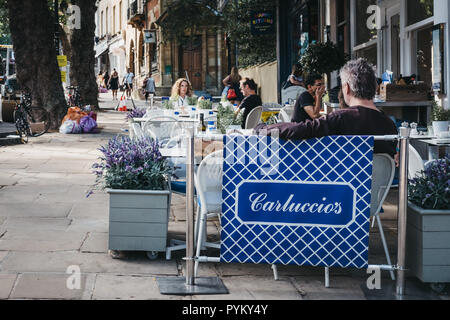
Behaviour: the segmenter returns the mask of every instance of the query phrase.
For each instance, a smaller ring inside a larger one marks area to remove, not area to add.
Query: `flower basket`
[[[109,242],[108,246],[110,250],[125,251],[147,251],[149,258],[153,259],[157,257],[157,252],[164,252],[166,248],[168,223],[171,198],[171,193],[169,185],[169,179],[172,173],[172,169],[161,155],[158,142],[154,141],[150,138],[132,139],[126,136],[112,138],[106,146],[99,149],[103,155],[100,162],[93,165],[94,172],[97,177],[94,189],[105,189],[110,196],[109,209]]]
[[[437,160],[430,165],[418,176],[410,181],[407,225],[406,266],[410,273],[418,278],[423,282],[432,284],[433,289],[442,289],[442,283],[450,282],[450,159]]]

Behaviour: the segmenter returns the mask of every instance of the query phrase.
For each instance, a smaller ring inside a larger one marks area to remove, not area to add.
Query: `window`
[[[108,22],[108,12],[109,14],[108,10],[109,12],[108,8],[106,8],[105,21],[105,32],[108,33],[109,33]]]
[[[115,34],[116,34],[116,6],[113,6],[113,13],[112,20],[113,28],[112,33]]]
[[[360,45],[374,39],[376,39],[377,35],[377,29],[371,30],[367,27],[367,22],[370,16],[367,12],[368,7],[372,5],[376,5],[378,1],[374,0],[359,0],[355,2],[355,18],[356,46]]]
[[[119,4],[119,30],[121,33],[122,29],[122,1],[120,1]]]
[[[412,25],[416,23],[424,20],[433,16],[434,14],[434,0],[406,0],[407,10],[407,25]]]
[[[338,0],[336,3],[337,18],[336,22],[337,28],[337,45],[339,49],[342,53],[349,53],[350,43],[349,38],[350,40],[349,33],[349,0]]]
[[[104,13],[105,12],[101,11],[101,29],[100,36],[103,37],[104,33]]]
[[[365,58],[367,61],[375,66],[377,65],[377,46],[376,44],[365,48],[363,48],[357,51],[355,51],[355,54],[356,58]]]
[[[423,81],[427,84],[431,86],[432,84],[432,47],[433,37],[432,39],[433,26],[417,31],[417,37],[416,41],[417,45],[417,76],[419,81]]]

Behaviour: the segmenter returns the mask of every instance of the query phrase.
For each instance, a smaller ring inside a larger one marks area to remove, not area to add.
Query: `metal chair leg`
[[[388,265],[392,265],[388,248],[384,233],[383,227],[382,227],[380,215],[376,215],[377,222],[379,229],[382,242],[387,260]],[[395,275],[393,271],[391,269],[390,273],[392,281],[393,280],[395,280]]]
[[[329,267],[325,267],[325,287],[328,288],[330,287],[329,274]]]

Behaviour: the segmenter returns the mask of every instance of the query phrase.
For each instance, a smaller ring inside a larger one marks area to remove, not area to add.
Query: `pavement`
[[[370,290],[366,287],[369,276],[365,270],[331,268],[330,273],[330,288],[325,288],[323,268],[288,266],[278,266],[279,280],[275,281],[269,265],[204,263],[200,264],[199,277],[219,277],[230,293],[217,295],[161,295],[158,285],[158,277],[185,277],[184,251],[175,251],[170,262],[161,257],[151,262],[143,252],[128,253],[125,259],[112,259],[108,254],[108,194],[99,191],[86,199],[86,192],[96,179],[89,169],[100,155],[97,149],[110,138],[118,134],[126,134],[127,126],[124,113],[112,111],[117,102],[112,102],[108,95],[102,95],[100,99],[102,111],[98,116],[98,123],[102,129],[100,134],[70,135],[51,133],[33,139],[27,144],[0,147],[0,299],[116,300],[178,300],[184,302],[218,300],[395,300],[395,282],[390,279],[388,272],[382,272],[381,290]],[[383,223],[392,259],[396,262],[396,190],[392,190],[386,202]],[[183,240],[185,236],[185,200],[183,196],[173,195],[168,238]],[[408,276],[406,283],[405,299],[436,300],[449,300],[448,292],[440,295],[433,292],[428,285]],[[369,264],[386,264],[377,227],[370,232]],[[210,240],[219,238],[219,221],[209,221],[208,234]],[[211,249],[207,253],[212,256],[218,255],[218,251]],[[137,101],[138,106],[144,106],[145,102]]]

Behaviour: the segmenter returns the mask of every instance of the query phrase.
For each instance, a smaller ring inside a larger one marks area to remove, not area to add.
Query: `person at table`
[[[240,89],[244,97],[245,97],[239,106],[235,113],[236,118],[242,110],[243,112],[241,127],[245,130],[246,121],[249,114],[253,109],[259,106],[262,106],[262,102],[261,98],[257,94],[257,89],[258,87],[254,80],[249,78],[244,78],[240,83]]]
[[[340,74],[341,76],[343,97],[348,108],[340,110],[315,120],[308,120],[298,123],[286,123],[271,125],[260,125],[254,130],[258,133],[264,134],[265,133],[272,134],[277,131],[281,139],[290,140],[296,140],[344,135],[351,136],[356,135],[369,136],[392,135],[397,135],[398,131],[393,121],[375,106],[374,99],[376,93],[377,85],[375,73],[373,66],[364,59],[360,59],[349,61],[341,70]],[[396,154],[396,147],[395,142],[375,141],[375,153],[386,153],[394,157]]]
[[[308,90],[301,94],[296,103],[294,107],[292,122],[299,123],[308,120],[313,120],[321,117],[320,113],[322,109],[322,97],[325,92],[325,88],[323,84],[322,77],[319,75],[313,75],[308,77],[305,83],[307,89]]]
[[[185,111],[187,110],[186,107],[189,106],[188,97],[192,97],[193,93],[192,92],[192,87],[190,83],[187,79],[183,78],[179,78],[175,83],[172,88],[171,100],[174,102],[174,107],[176,108],[180,108]]]
[[[292,68],[292,71],[288,78],[284,87],[284,89],[288,88],[292,86],[300,86],[305,87],[304,80],[302,75],[301,66],[298,64],[294,64]]]

